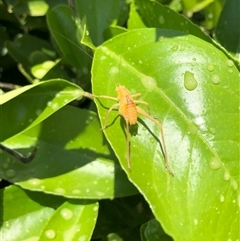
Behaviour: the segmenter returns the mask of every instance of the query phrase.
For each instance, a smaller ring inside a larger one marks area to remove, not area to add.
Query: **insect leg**
[[[125,119],[126,123],[126,140],[127,138],[126,143],[126,149],[127,161],[128,169],[131,170],[130,159],[130,136],[129,127],[129,123],[127,119]]]
[[[114,97],[110,96],[100,95],[92,95],[93,97],[98,98],[110,99],[111,100],[118,101],[118,99]]]
[[[134,100],[135,104],[142,104],[147,106],[148,110],[148,114],[150,114],[150,108],[148,102],[140,100]]]
[[[149,119],[159,126],[162,138],[162,143],[164,152],[165,162],[165,166],[168,171],[172,176],[173,174],[169,166],[168,159],[168,158],[164,136],[162,125],[159,121],[151,116],[146,112],[142,109],[140,107],[136,106],[137,110],[138,113],[143,116]]]
[[[133,98],[137,98],[141,96],[141,93],[134,93],[136,94],[132,94],[131,97]]]
[[[112,110],[119,107],[119,103],[117,103],[113,105],[109,108],[107,115],[106,115],[104,124],[102,128],[100,129],[103,130],[106,128],[109,116]]]

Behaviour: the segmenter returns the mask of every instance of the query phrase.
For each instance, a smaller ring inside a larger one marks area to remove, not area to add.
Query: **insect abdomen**
[[[126,115],[130,125],[133,125],[137,123],[137,117],[138,115],[137,110],[135,104],[130,98],[126,97],[127,99],[126,111]]]

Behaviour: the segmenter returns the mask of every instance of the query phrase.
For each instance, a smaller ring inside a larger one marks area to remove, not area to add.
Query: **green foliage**
[[[0,161],[0,178],[8,182],[0,191],[1,236],[6,240],[172,240],[180,241],[191,240],[238,240],[240,196],[239,191],[239,47],[239,21],[234,21],[240,13],[238,1],[181,1],[158,1],[136,0],[129,3],[116,0],[112,1],[68,1],[75,7],[71,10],[65,1],[29,1],[7,1],[0,6],[4,13],[1,22],[2,67],[3,71],[1,86],[5,92],[7,87],[15,89],[2,94],[0,101],[1,125],[0,142],[7,147],[26,155],[37,146],[36,156],[30,163],[24,164],[9,154],[2,151]],[[143,116],[139,116],[138,124],[130,127],[131,139],[130,152],[132,170],[127,169],[125,122],[114,109],[110,114],[107,127],[102,133],[100,129],[103,125],[109,109],[115,102],[110,99],[95,99],[96,108],[86,97],[91,97],[89,91],[95,95],[116,96],[115,88],[122,84],[133,93],[142,93],[140,99],[149,103],[151,115],[162,123],[169,161],[174,177],[165,170],[160,131],[155,123]],[[184,12],[186,16],[179,14],[176,10]],[[234,25],[235,31],[230,27],[232,20]],[[15,61],[19,67],[16,72]],[[209,18],[210,12],[215,17]]]

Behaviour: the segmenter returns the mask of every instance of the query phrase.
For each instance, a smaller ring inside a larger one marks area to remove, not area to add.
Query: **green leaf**
[[[132,6],[132,16],[129,21],[131,25],[131,29],[147,27],[149,28],[152,27],[166,29],[170,29],[179,30],[186,33],[194,35],[206,41],[211,43],[213,42],[211,38],[202,32],[200,28],[184,16],[179,14],[171,9],[167,6],[165,6],[153,1],[135,0],[135,6]],[[137,11],[137,13],[134,12]]]
[[[202,10],[207,6],[213,2],[215,1],[213,0],[183,0],[183,3],[184,11],[191,13],[193,12],[197,12]]]
[[[42,0],[34,1],[36,0],[28,0],[26,1],[20,1],[13,7],[12,11],[19,14],[26,14],[26,13],[31,16],[44,16],[46,13],[48,9],[48,3],[47,5],[46,1]]]
[[[83,37],[83,41],[86,45],[91,46],[89,45],[98,46],[104,42],[104,31],[112,25],[116,25],[119,16],[120,10],[120,0],[104,0],[106,1],[90,0],[87,1],[83,0],[74,1],[75,5],[76,13],[76,20],[81,24],[82,28],[85,28],[86,30]]]
[[[108,125],[105,131],[106,136],[130,179],[138,188],[148,201],[158,221],[160,221],[165,231],[177,240],[212,240],[237,239],[239,218],[236,214],[239,209],[239,123],[238,118],[239,108],[239,72],[233,62],[227,58],[225,54],[210,44],[194,36],[175,31],[159,29],[140,29],[118,36],[97,49],[94,58],[93,71],[93,91],[94,95],[116,96],[115,89],[117,84],[124,85],[133,93],[142,93],[141,99],[149,103],[151,115],[162,122],[169,160],[170,167],[174,174],[173,178],[165,169],[163,155],[159,141],[160,136],[159,127],[143,116],[139,120],[138,125],[131,128],[131,171],[127,169],[126,158],[126,138],[124,132],[125,121],[121,118],[117,118],[118,112],[112,111],[109,116]],[[109,109],[115,101],[100,98],[96,102],[102,125]],[[231,223],[231,227],[225,224],[226,220]],[[197,83],[190,86],[193,81]]]
[[[55,238],[55,240],[77,240],[77,238],[81,238],[85,240],[90,240],[97,217],[98,211],[98,203],[91,201],[91,202],[75,200],[71,200],[65,201],[63,198],[36,192],[25,191],[18,187],[12,185],[0,191],[3,203],[1,210],[3,214],[3,224],[0,230],[2,240],[49,240]],[[52,208],[54,206],[58,207],[56,211]]]
[[[217,41],[231,53],[236,56],[239,62],[240,60],[239,54],[240,50],[240,23],[239,19],[240,13],[240,2],[238,1],[226,0],[219,19],[217,26],[215,30],[215,34]]]
[[[53,239],[58,240],[91,240],[91,236],[96,222],[98,211],[98,203],[94,202],[85,202],[74,200],[68,201],[58,208],[47,224],[44,228],[41,235],[39,240],[49,240]]]
[[[53,208],[57,207],[62,204],[65,200],[61,197],[53,196],[37,192],[32,192],[25,190],[21,189],[21,188],[14,185],[12,185],[5,188],[6,189],[1,189],[0,194],[3,204],[1,207],[1,212],[3,215],[3,221],[6,222],[10,221],[14,219],[18,219],[21,216],[27,215],[31,213],[33,214],[38,211],[39,211],[47,206]],[[19,205],[21,203],[24,205]]]
[[[86,110],[82,110],[70,106],[66,106],[47,119],[22,134],[8,140],[4,144],[11,148],[16,149],[21,152],[26,152],[30,146],[37,145],[38,150],[33,161],[27,164],[20,163],[6,153],[2,153],[1,158],[1,177],[9,182],[16,183],[23,188],[35,191],[40,191],[63,196],[70,198],[86,198],[97,199],[119,197],[131,195],[137,193],[136,190],[126,177],[126,175],[120,167],[106,142],[100,129],[99,122],[95,113]]]
[[[205,17],[205,27],[210,30],[213,30],[211,29],[215,28],[222,10],[225,0],[216,0],[210,4],[204,9]]]
[[[3,223],[0,230],[2,240],[7,240],[11,241],[20,240],[26,240],[31,238],[31,240],[37,240],[38,237],[45,224],[54,212],[53,208],[42,206],[38,203],[31,199],[29,197],[24,191],[19,188],[15,186],[11,186],[1,191],[2,200],[4,204],[2,208],[4,216],[3,217]]]
[[[25,35],[20,35],[13,41],[6,41],[6,43],[5,44],[11,56],[14,58],[16,62],[21,63],[26,71],[30,74],[31,73],[30,69],[35,65],[48,61],[55,60],[53,59],[57,56],[51,45],[47,42],[39,38],[30,35],[24,34]]]
[[[3,141],[15,135],[36,125],[67,104],[72,101],[78,98],[83,98],[84,92],[81,88],[76,85],[60,79],[55,79],[27,86],[14,90],[2,95],[0,104],[0,113],[4,113],[1,119],[1,125],[8,128],[1,129],[0,137],[0,141]]]
[[[90,55],[88,52],[86,47],[80,43],[82,36],[82,34],[77,27],[74,22],[71,15],[72,15],[71,11],[68,7],[64,6],[58,6],[49,10],[47,14],[47,22],[51,33],[59,47],[64,56],[72,66],[76,67],[79,70],[86,74],[89,72],[91,61],[92,60]]]

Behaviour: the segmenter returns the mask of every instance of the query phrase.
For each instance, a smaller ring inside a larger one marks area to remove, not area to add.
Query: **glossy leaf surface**
[[[20,162],[6,153],[1,153],[1,178],[18,184],[23,188],[35,191],[40,191],[70,198],[76,198],[81,199],[86,198],[97,199],[119,197],[135,194],[137,191],[128,180],[124,172],[120,167],[103,136],[96,114],[89,111],[67,106],[34,127],[23,133],[4,142],[4,144],[20,152],[25,153],[29,146],[37,146],[38,149],[34,160],[27,164],[20,163]]]
[[[109,141],[130,179],[139,189],[147,199],[156,217],[161,223],[165,230],[177,240],[212,240],[227,238],[236,239],[239,219],[236,214],[239,207],[238,179],[239,175],[239,123],[238,119],[239,81],[239,73],[233,62],[212,45],[196,37],[179,32],[159,29],[141,29],[124,34],[106,43],[96,51],[93,69],[93,91],[95,95],[116,96],[115,91],[116,85],[124,85],[133,93],[142,93],[141,99],[149,103],[152,116],[162,122],[169,159],[170,167],[174,174],[174,178],[165,170],[163,155],[161,149],[159,127],[146,118],[141,117],[137,126],[131,127],[131,171],[127,170],[126,159],[126,138],[124,132],[125,124],[123,118],[117,118],[117,111],[111,111],[108,122],[109,127],[104,131]],[[115,103],[111,100],[101,99],[96,101],[102,125],[107,114],[107,109]],[[223,225],[226,221],[231,222],[231,227]],[[205,234],[206,228],[208,232],[207,238]]]
[[[52,240],[50,239],[59,240],[90,240],[95,224],[98,211],[98,203],[75,200],[69,200],[67,201],[60,197],[55,197],[51,195],[47,195],[42,193],[27,191],[13,185],[4,189],[0,193],[2,202],[1,210],[3,215],[2,219],[3,223],[0,230],[2,239],[11,241],[16,240]],[[18,205],[20,201],[22,205]]]
[[[96,221],[98,212],[98,203],[93,202],[91,203],[78,201],[74,200],[71,200],[66,202],[58,208],[47,224],[42,231],[42,233],[40,236],[40,240],[46,241],[50,239],[59,240],[86,240],[91,240],[92,233],[95,226]]]
[[[3,141],[19,133],[36,125],[67,104],[72,101],[78,98],[82,98],[84,93],[82,89],[76,85],[61,79],[55,79],[31,85],[26,86],[9,92],[5,94],[1,97],[0,113],[4,113],[1,119],[1,125],[7,127],[1,130],[0,141]]]

